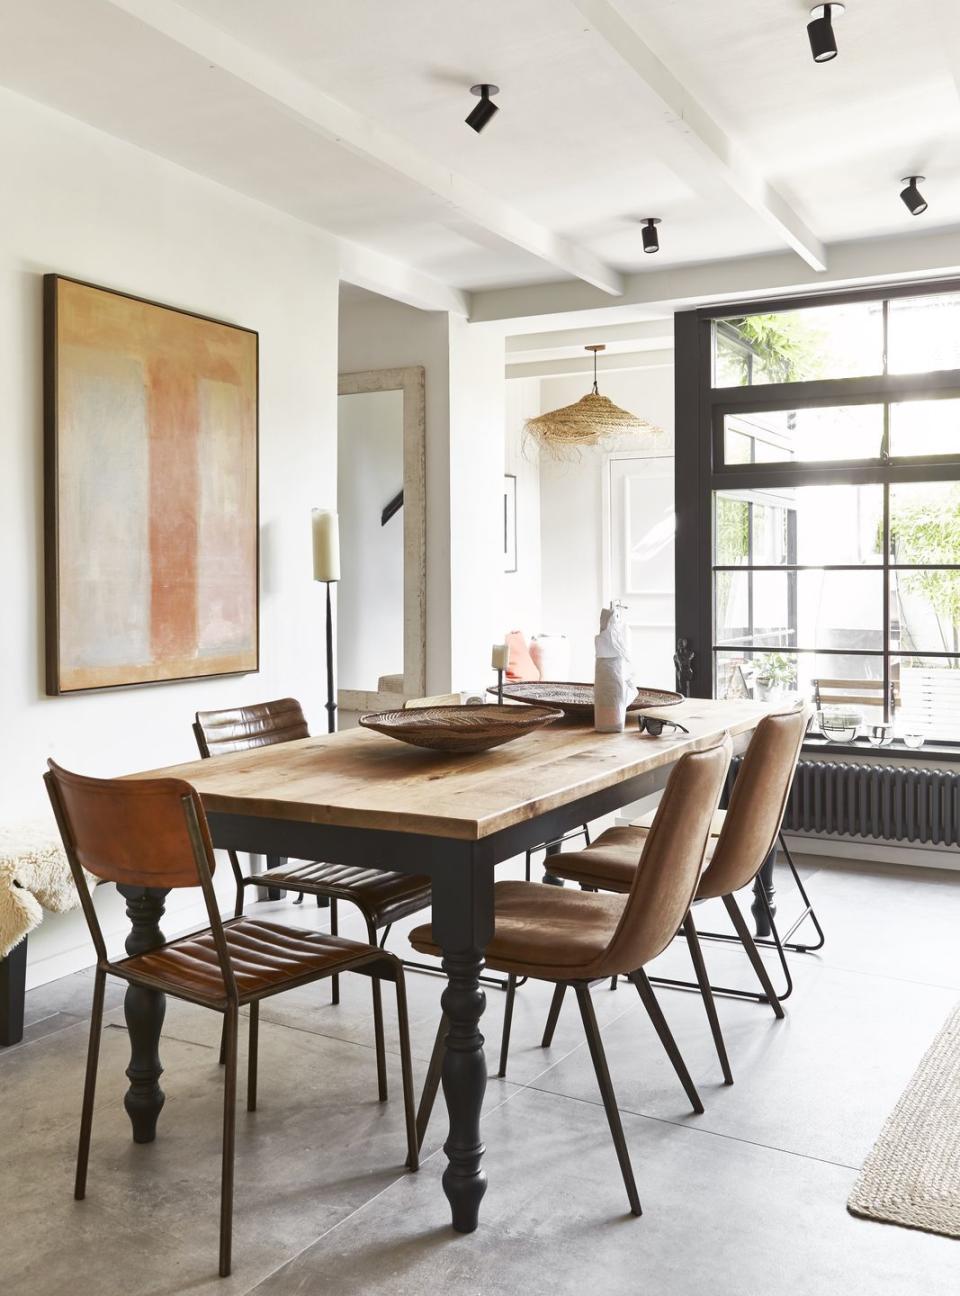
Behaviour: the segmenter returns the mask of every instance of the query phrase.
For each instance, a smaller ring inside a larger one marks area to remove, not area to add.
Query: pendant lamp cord
[[[593,382],[593,386],[592,390],[595,395],[599,394],[598,392],[597,369],[597,352],[595,349],[593,352],[594,369]]]

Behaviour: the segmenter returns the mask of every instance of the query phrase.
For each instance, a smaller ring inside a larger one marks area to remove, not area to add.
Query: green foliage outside
[[[923,564],[933,562],[960,563],[960,486],[956,486],[941,498],[899,506],[890,519],[892,553],[896,563]],[[898,585],[906,592],[914,592],[928,603],[937,618],[943,651],[960,653],[960,572],[920,570],[897,573]],[[909,624],[903,627],[909,634]]]
[[[722,333],[717,337],[722,351],[723,381],[725,385],[745,385],[749,380],[752,356],[753,371],[761,370],[768,382],[786,382],[815,379],[821,374],[823,355],[823,336],[821,331],[811,328],[798,313],[788,312],[781,314],[767,314],[731,319],[725,322],[749,350],[736,345]]]

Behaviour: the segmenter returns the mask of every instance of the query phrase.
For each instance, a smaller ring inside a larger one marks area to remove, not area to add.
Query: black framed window
[[[677,633],[693,648],[692,691],[698,696],[807,697],[829,709],[855,711],[864,726],[887,720],[900,735],[918,733],[930,742],[960,742],[960,282],[682,312],[676,316],[677,443]]]

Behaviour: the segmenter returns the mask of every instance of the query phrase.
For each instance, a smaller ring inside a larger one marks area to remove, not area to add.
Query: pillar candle
[[[504,670],[508,667],[509,651],[507,644],[498,644],[493,646],[492,653],[491,664],[494,669]]]
[[[338,516],[336,512],[314,508],[312,512],[312,527],[314,579],[318,581],[340,581],[340,565]]]

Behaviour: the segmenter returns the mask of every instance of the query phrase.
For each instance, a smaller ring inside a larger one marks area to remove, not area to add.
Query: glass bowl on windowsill
[[[862,714],[858,711],[845,708],[822,708],[817,714],[817,721],[823,735],[828,741],[848,744],[855,741],[862,719]]]

